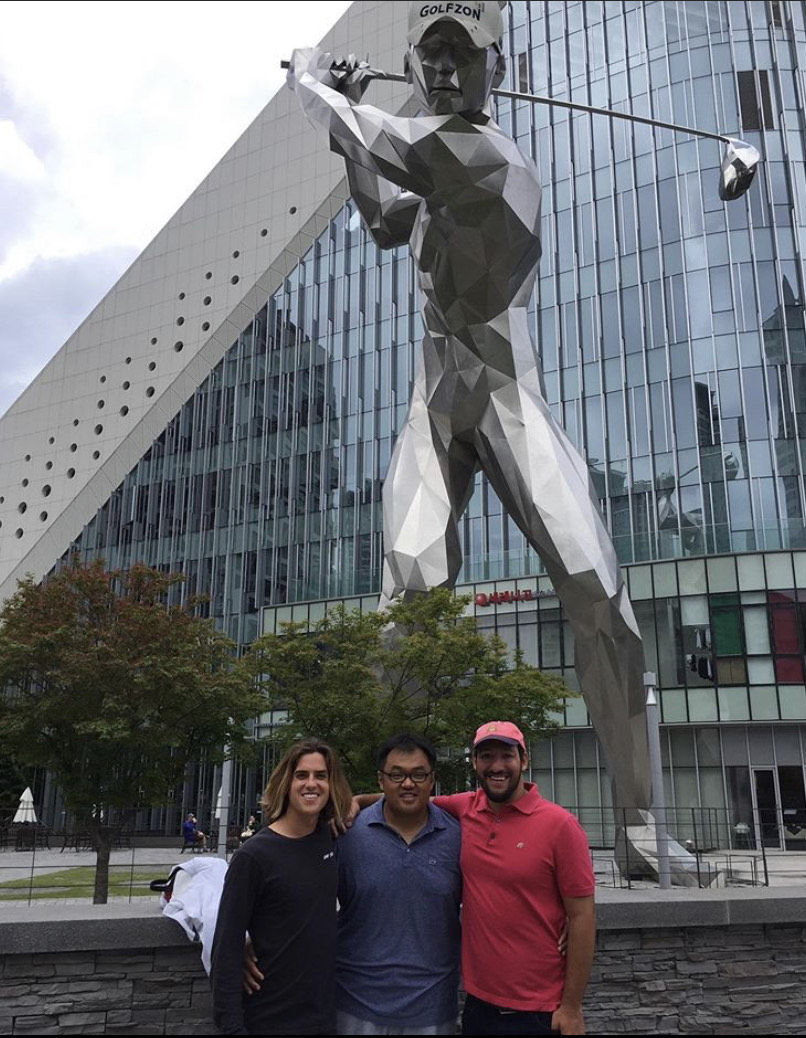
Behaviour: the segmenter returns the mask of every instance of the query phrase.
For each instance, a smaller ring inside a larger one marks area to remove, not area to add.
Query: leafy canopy
[[[528,738],[551,734],[560,728],[555,715],[570,692],[560,678],[542,673],[516,654],[513,665],[507,645],[497,636],[488,637],[479,631],[474,618],[464,614],[470,598],[456,597],[448,589],[439,589],[393,604],[386,613],[361,614],[336,607],[312,627],[297,623],[284,624],[282,635],[266,635],[254,643],[245,660],[266,695],[270,709],[287,711],[287,720],[277,735],[282,746],[308,734],[330,740],[339,750],[355,789],[372,787],[375,780],[375,752],[385,738],[402,730],[424,734],[441,749],[440,774],[443,790],[464,788],[469,776],[465,750],[477,726],[489,719],[510,719],[520,726]]]
[[[187,762],[222,755],[223,747],[242,741],[244,723],[260,711],[260,698],[249,678],[234,665],[233,644],[209,623],[193,614],[194,603],[168,606],[169,593],[183,579],[136,564],[128,571],[107,572],[101,560],[83,566],[77,560],[39,584],[26,578],[0,611],[0,711],[0,749],[23,766],[37,765],[52,771],[68,806],[83,825],[99,824],[110,808],[128,813],[141,806],[164,803],[169,790],[180,783]]]

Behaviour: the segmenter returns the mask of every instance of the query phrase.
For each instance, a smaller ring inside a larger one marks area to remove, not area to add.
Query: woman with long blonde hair
[[[215,1023],[222,1034],[335,1034],[335,969],[338,872],[329,821],[340,823],[349,810],[351,793],[334,750],[319,739],[306,739],[289,748],[271,775],[262,800],[265,824],[234,856],[226,875],[212,951],[212,980]],[[250,936],[258,968],[265,978],[259,991],[247,997],[241,988],[246,935]]]

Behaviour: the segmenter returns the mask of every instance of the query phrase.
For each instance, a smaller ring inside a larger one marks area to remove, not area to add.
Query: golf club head
[[[739,198],[746,193],[753,181],[760,158],[760,153],[755,147],[743,141],[736,139],[730,139],[727,143],[720,171],[719,196],[724,201],[731,201]]]

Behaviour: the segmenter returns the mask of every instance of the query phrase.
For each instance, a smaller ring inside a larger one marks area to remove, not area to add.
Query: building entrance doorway
[[[797,766],[781,766],[777,767],[757,767],[753,769],[753,791],[756,834],[756,845],[776,849],[806,851],[806,785],[804,781],[804,768]]]

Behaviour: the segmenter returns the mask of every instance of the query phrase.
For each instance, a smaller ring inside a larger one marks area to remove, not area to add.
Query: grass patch
[[[30,890],[32,899],[92,897],[94,891],[95,867],[85,866],[68,868],[45,872],[34,876],[0,882],[0,901],[27,899]],[[166,876],[169,870],[168,866],[155,866],[151,868],[137,868],[133,870],[123,867],[114,867],[109,870],[109,897],[148,896],[157,896],[147,887],[151,880]]]

